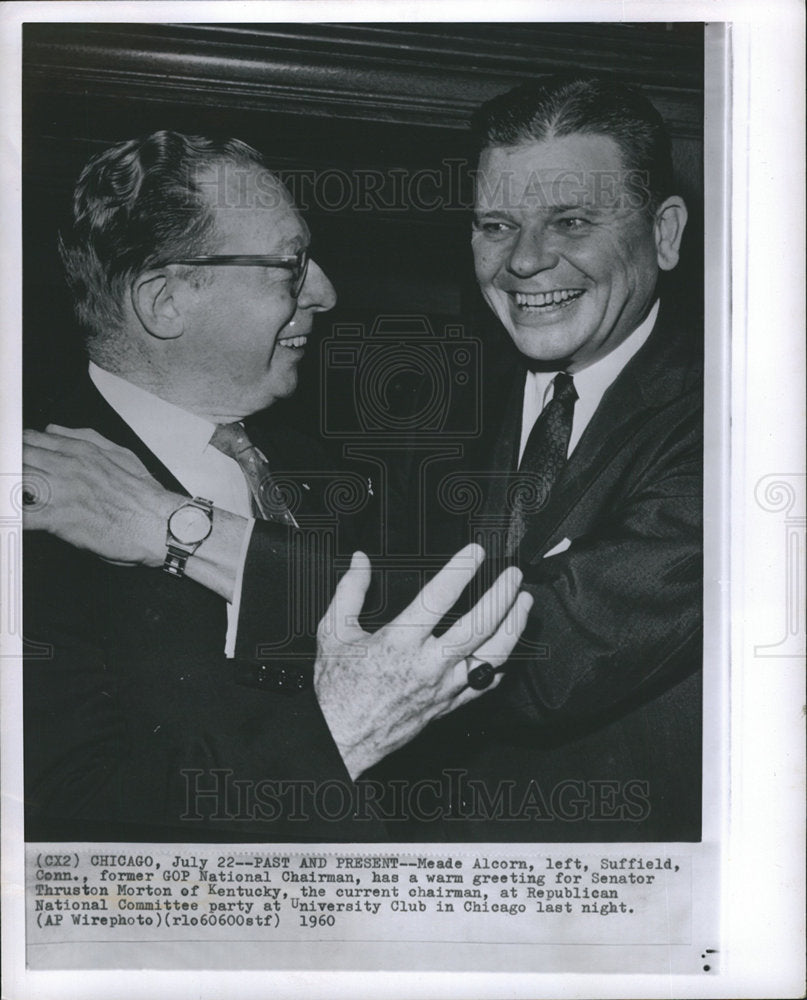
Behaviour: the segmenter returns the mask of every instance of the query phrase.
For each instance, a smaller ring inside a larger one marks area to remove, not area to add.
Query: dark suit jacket
[[[259,521],[253,548],[267,568],[257,602],[263,615],[258,633],[242,620],[237,660],[225,659],[226,603],[188,579],[178,580],[155,568],[114,566],[40,532],[26,533],[24,571],[24,630],[32,652],[25,664],[26,837],[30,840],[377,840],[382,830],[371,821],[354,823],[333,795],[323,809],[316,784],[333,780],[353,788],[312,691],[313,632],[331,585],[320,577],[323,545],[309,541],[327,535],[334,519],[326,501],[334,475],[306,439],[288,427],[262,434],[255,420],[248,429],[292,493],[301,531]],[[66,426],[90,427],[135,452],[163,485],[179,493],[186,492],[101,397],[88,378],[49,419]],[[294,793],[277,783],[301,781]]]
[[[456,768],[468,786],[441,780],[450,819],[443,823],[402,823],[393,835],[425,839],[560,841],[699,839],[701,771],[702,377],[700,338],[682,328],[664,308],[649,339],[608,390],[542,510],[532,513],[519,555],[525,586],[536,598],[526,634],[508,664],[500,688],[440,723],[373,773],[377,778],[436,778],[438,770]],[[415,482],[427,498],[426,551],[447,555],[471,537],[482,541],[489,553],[488,581],[503,563],[497,552],[507,517],[505,496],[517,458],[524,376],[518,356],[496,341],[483,366],[483,434],[463,448],[462,460],[403,470],[401,495]],[[545,559],[548,552],[569,540],[566,550]]]

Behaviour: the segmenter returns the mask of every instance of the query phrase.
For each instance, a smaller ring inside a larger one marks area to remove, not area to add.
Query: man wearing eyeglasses
[[[334,307],[334,288],[308,252],[309,234],[290,197],[254,150],[242,143],[161,132],[120,144],[96,156],[83,171],[74,193],[72,225],[61,235],[60,250],[89,355],[88,376],[51,415],[59,435],[27,433],[29,506],[25,554],[25,676],[27,837],[34,840],[379,839],[385,835],[378,814],[354,797],[353,779],[416,735],[429,721],[480,695],[468,681],[471,653],[496,667],[505,661],[523,629],[531,599],[519,594],[520,571],[503,572],[475,611],[436,640],[431,632],[473,577],[484,554],[470,545],[430,582],[400,617],[371,636],[357,624],[371,573],[367,556],[356,552],[326,611],[333,588],[333,553],[351,552],[346,516],[334,519],[329,487],[344,480],[356,487],[356,473],[335,469],[295,427],[273,428],[255,417],[295,391],[299,362],[316,314]],[[165,525],[165,546],[150,562],[103,542],[114,522],[135,549],[142,525],[157,515]],[[53,511],[93,537],[76,549],[48,532]],[[74,491],[69,498],[45,472],[56,458]],[[373,487],[361,478],[355,511],[366,522]],[[102,443],[108,464],[87,459],[86,436]],[[242,586],[248,582],[256,613],[239,615]],[[100,494],[111,498],[98,520],[85,516]]]

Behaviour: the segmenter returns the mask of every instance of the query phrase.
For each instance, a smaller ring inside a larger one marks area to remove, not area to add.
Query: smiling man
[[[640,93],[609,80],[565,75],[522,86],[483,105],[473,121],[480,154],[472,242],[478,284],[497,324],[486,330],[481,396],[472,415],[452,414],[450,426],[472,428],[477,412],[485,417],[481,434],[453,450],[460,458],[430,459],[424,472],[415,446],[390,471],[403,507],[388,529],[423,533],[409,513],[426,503],[430,543],[444,556],[472,537],[484,544],[488,579],[504,567],[518,567],[533,605],[523,637],[509,657],[496,656],[496,693],[433,723],[422,735],[367,773],[381,781],[427,779],[440,789],[450,768],[453,782],[442,812],[446,824],[395,826],[400,839],[589,841],[697,840],[701,830],[702,482],[703,444],[702,330],[682,305],[664,293],[662,278],[677,265],[687,212],[675,188],[669,138],[659,114]],[[82,506],[87,513],[69,518],[57,503],[30,520],[94,552],[103,547],[90,527],[108,492],[99,481]],[[159,517],[130,544],[119,516],[101,515],[110,523],[108,557],[153,561]],[[205,578],[206,563],[236,566],[236,547],[220,550],[209,546],[194,569],[200,583],[216,587],[218,565]],[[68,475],[46,462],[49,482],[75,507],[77,493]],[[258,559],[252,544],[244,577],[245,600],[255,593]],[[55,444],[48,435],[29,442],[29,455]],[[138,494],[137,476],[128,476],[126,490]]]
[[[411,774],[438,758],[462,768],[469,784],[451,833],[460,840],[660,840],[699,839],[701,774],[702,404],[701,330],[680,304],[663,296],[661,277],[676,266],[688,211],[674,185],[669,138],[659,114],[640,93],[609,80],[563,75],[524,85],[487,103],[474,118],[479,157],[472,244],[478,286],[499,324],[486,332],[482,433],[457,467],[432,467],[427,490],[432,517],[445,520],[444,540],[457,528],[483,542],[493,566],[518,564],[534,601],[529,624],[494,698],[439,723],[396,762],[400,773]],[[446,509],[451,483],[463,483],[462,495],[480,498],[470,515]]]
[[[343,496],[349,491],[358,517],[371,524],[371,484],[356,472],[333,467],[312,440],[266,416],[269,407],[296,391],[297,367],[315,316],[335,305],[334,288],[308,252],[309,232],[292,201],[256,151],[241,142],[159,132],[112,147],[89,162],[75,188],[72,220],[60,248],[89,353],[89,373],[50,414],[60,434],[27,433],[26,474],[42,502],[30,505],[25,548],[25,634],[31,645],[25,669],[26,834],[32,840],[381,839],[386,836],[378,810],[362,806],[354,779],[436,718],[481,694],[468,685],[466,657],[477,652],[495,667],[504,662],[523,628],[530,599],[518,593],[520,572],[508,569],[469,618],[459,620],[438,642],[431,631],[470,581],[484,556],[478,546],[468,546],[426,585],[403,614],[370,636],[357,623],[371,574],[366,556],[358,551],[334,592],[334,555],[350,555],[354,544]],[[253,615],[241,606],[242,580],[247,582]],[[136,548],[143,533],[152,549]]]
[[[530,140],[533,132],[511,145],[489,145],[480,155],[478,192],[472,241],[478,281],[485,298],[524,356],[573,374],[597,362],[628,339],[647,316],[655,299],[658,270],[674,268],[687,215],[682,198],[671,196],[656,204],[650,191],[630,186],[630,174],[616,140],[608,135],[581,133],[564,134],[547,123],[543,138]],[[642,172],[635,169],[634,185]]]

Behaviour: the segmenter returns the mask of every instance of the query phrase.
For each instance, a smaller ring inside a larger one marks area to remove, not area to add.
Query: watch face
[[[199,543],[207,537],[212,528],[211,521],[206,512],[199,508],[191,505],[184,505],[172,513],[168,522],[169,531],[175,539],[184,544],[192,544]]]

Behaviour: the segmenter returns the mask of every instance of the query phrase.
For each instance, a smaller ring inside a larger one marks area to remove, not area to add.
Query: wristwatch
[[[164,571],[177,577],[184,575],[188,559],[211,533],[213,524],[213,505],[210,500],[195,497],[177,508],[168,516],[166,539],[167,550],[163,567]]]

